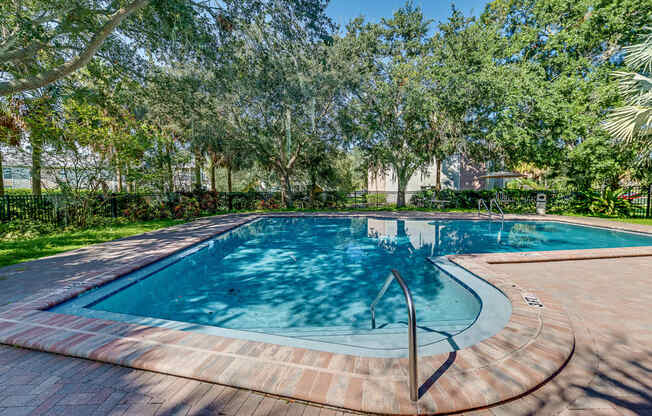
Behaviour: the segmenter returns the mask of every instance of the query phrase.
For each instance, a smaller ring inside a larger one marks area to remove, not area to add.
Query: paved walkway
[[[607,416],[652,415],[652,301],[652,257],[606,259],[536,263],[530,263],[491,265],[492,269],[506,274],[519,285],[541,291],[560,300],[571,319],[576,334],[576,350],[571,360],[561,373],[539,391],[527,397],[520,405],[536,414],[553,414],[553,409],[566,408],[564,415],[602,415]],[[503,414],[520,414],[518,408],[505,406]]]
[[[93,416],[108,415],[132,415],[136,416],[159,415],[295,416],[353,416],[353,414],[275,398],[252,392],[198,381],[52,354],[4,346],[0,346],[0,416],[37,415]]]
[[[652,302],[652,257],[490,265],[493,270],[506,274],[520,286],[541,290],[562,300],[576,330],[576,353],[560,374],[533,394],[501,406],[470,413],[476,415],[568,414],[573,415],[652,415],[652,318],[649,306]],[[316,415],[351,415],[332,409],[316,407],[222,386],[95,362],[4,346],[0,346],[0,416],[24,414],[60,414],[73,415],[135,414]],[[161,240],[140,236],[118,241],[120,245],[134,248],[133,258],[117,259],[111,256],[109,243],[39,261],[50,268],[37,267],[48,273],[36,275],[29,272],[37,261],[0,270],[0,305],[15,301],[27,294],[47,289],[48,285],[66,278],[65,266],[79,267],[79,262],[90,256],[101,264],[108,262],[126,263],[138,257],[141,244],[150,244],[149,249],[156,249]],[[206,236],[216,232],[213,228],[206,230]],[[207,224],[197,224],[198,229],[207,228]],[[170,244],[180,243],[175,236]],[[225,224],[234,219],[224,218]],[[91,275],[94,267],[88,266]]]

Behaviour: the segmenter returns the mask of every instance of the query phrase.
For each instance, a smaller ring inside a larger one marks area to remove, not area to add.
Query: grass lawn
[[[60,253],[89,245],[135,235],[154,230],[167,227],[185,222],[184,220],[155,220],[143,222],[131,223],[73,231],[64,231],[37,237],[26,239],[0,242],[0,267],[23,262]]]
[[[562,214],[562,215],[579,217],[594,218],[600,218],[608,220],[627,223],[644,225],[648,225],[652,226],[652,218],[643,219],[641,218],[621,218],[615,217],[597,216],[593,216],[574,214]]]
[[[652,227],[652,218],[645,219],[629,218],[605,218],[615,221],[623,222],[628,223],[646,225],[651,225]]]

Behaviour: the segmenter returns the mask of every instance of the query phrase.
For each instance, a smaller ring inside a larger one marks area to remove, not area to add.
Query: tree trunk
[[[210,172],[210,183],[211,191],[213,192],[217,192],[216,189],[216,170],[217,168],[215,158],[214,156],[211,157]]]
[[[290,178],[289,174],[285,171],[283,174],[283,182],[284,192],[283,197],[286,208],[293,208],[292,193]]]
[[[4,179],[2,161],[2,153],[0,149],[0,197],[4,196],[5,194],[4,183]]]
[[[128,165],[126,168],[126,176],[125,180],[127,192],[129,193],[133,192],[132,186],[132,182],[129,181],[130,171],[130,169]]]
[[[168,143],[166,146],[166,159],[168,182],[168,191],[170,192],[174,192],[174,179],[172,163],[172,157],[171,153],[170,146]]]
[[[123,184],[122,169],[119,163],[116,169],[117,182],[118,188],[118,192],[121,193],[124,191]]]
[[[404,173],[400,172],[402,173],[397,173],[398,190],[397,197],[397,208],[404,207],[406,203],[406,199],[405,194],[408,180],[405,177]]]
[[[227,168],[226,166],[227,172],[227,189],[229,193],[233,192],[232,187],[232,169],[230,164],[227,164]]]
[[[37,196],[41,196],[41,168],[42,142],[38,139],[31,139],[32,153],[32,167],[31,171],[32,185],[32,194]]]
[[[201,152],[197,151],[195,155],[195,172],[194,188],[197,190],[201,190],[202,186],[202,175],[201,170],[202,166],[201,165],[202,157]]]
[[[312,203],[314,204],[315,199],[316,195],[316,186],[317,188],[316,180],[316,176],[313,171],[311,171],[310,176],[310,198]]]
[[[128,163],[125,167],[125,175],[124,180],[126,185],[126,189],[128,193],[132,193],[135,192],[134,187],[134,181],[129,179],[132,177],[131,172],[131,168]]]
[[[439,191],[441,190],[441,177],[442,163],[439,157],[436,161],[436,190]]]

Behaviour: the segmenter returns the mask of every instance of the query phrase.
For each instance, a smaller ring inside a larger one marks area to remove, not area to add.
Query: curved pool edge
[[[62,285],[52,288],[49,295],[16,304],[0,313],[0,342],[7,344],[111,363],[259,391],[275,395],[359,411],[387,414],[414,414],[416,409],[409,400],[404,369],[407,365],[407,359],[359,357],[172,330],[47,312],[41,310],[68,299],[90,288],[98,286],[125,274],[124,270],[102,272],[79,285]],[[485,255],[449,256],[452,262],[481,277],[504,293],[512,303],[512,314],[508,323],[499,333],[471,347],[452,353],[420,357],[420,382],[426,389],[418,403],[420,413],[436,414],[480,408],[519,397],[538,387],[556,374],[571,356],[574,345],[573,329],[561,306],[543,293],[536,294],[544,304],[544,309],[527,306],[522,297],[524,290],[511,283],[507,277],[495,274],[486,267]]]
[[[437,268],[452,278],[477,298],[481,305],[480,311],[474,322],[464,330],[450,337],[446,341],[453,346],[455,351],[470,347],[500,332],[508,324],[512,311],[512,303],[506,295],[499,289],[485,280],[473,274],[457,264],[450,261],[446,255],[437,257],[429,257],[428,260]],[[446,353],[449,351],[440,351],[432,349],[432,353]]]
[[[407,346],[391,348],[387,347],[380,348],[362,344],[356,346],[355,335],[352,335],[349,343],[327,340],[318,340],[289,335],[277,334],[263,330],[236,329],[192,323],[161,318],[147,317],[90,309],[90,306],[144,279],[162,269],[208,246],[213,239],[193,246],[133,272],[49,308],[48,312],[119,322],[184,331],[191,331],[220,337],[233,338],[292,347],[317,350],[331,353],[374,358],[405,358],[409,355]],[[452,335],[430,339],[428,332],[418,334],[418,356],[443,354],[469,347],[499,332],[507,323],[511,314],[511,304],[502,292],[484,280],[472,274],[441,256],[427,258],[434,268],[445,274],[472,295],[481,305],[480,312],[468,327]],[[323,333],[327,334],[331,327],[323,327]],[[402,337],[407,343],[407,336]]]

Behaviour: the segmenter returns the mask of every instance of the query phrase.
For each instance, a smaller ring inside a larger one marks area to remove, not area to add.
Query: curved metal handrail
[[[482,206],[484,206],[484,208],[487,212],[487,214],[489,217],[490,218],[492,217],[492,213],[490,208],[487,205],[485,200],[481,198],[479,198],[478,201],[478,215],[480,215]]]
[[[393,280],[398,282],[404,294],[408,311],[408,335],[409,369],[408,373],[409,377],[409,381],[410,399],[415,402],[418,400],[418,387],[417,364],[417,345],[416,322],[416,314],[413,299],[410,291],[407,285],[397,270],[392,269],[381,290],[370,306],[372,317],[372,329],[375,329],[375,307],[386,291]]]
[[[490,212],[493,207],[494,203],[497,208],[500,214],[502,222],[503,220],[504,222],[504,213],[497,199],[496,200],[495,198],[490,201]]]

